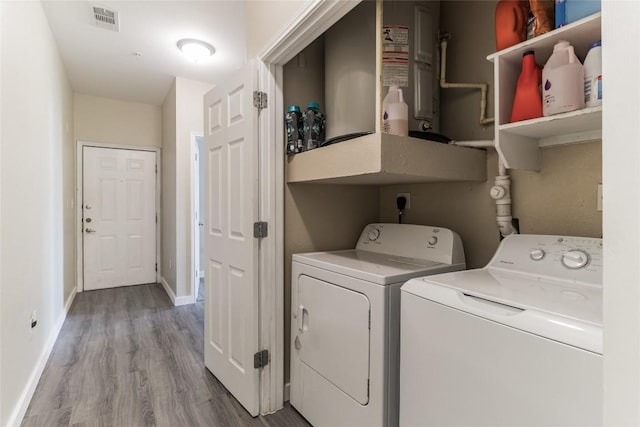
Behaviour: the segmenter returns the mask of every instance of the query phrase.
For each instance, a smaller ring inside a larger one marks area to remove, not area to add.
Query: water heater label
[[[406,26],[390,25],[383,27],[383,41],[382,62],[383,86],[397,85],[401,87],[409,87],[409,28]]]

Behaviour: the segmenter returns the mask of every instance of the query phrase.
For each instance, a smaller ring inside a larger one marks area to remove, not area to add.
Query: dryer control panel
[[[384,223],[368,224],[364,229],[357,244],[356,249],[404,257],[431,261],[449,264],[459,264],[465,262],[462,241],[456,232],[445,228],[421,225]]]
[[[588,283],[598,285],[602,285],[602,266],[603,252],[602,239],[596,238],[565,236],[533,235],[512,235],[503,240],[488,267],[510,270],[515,272],[532,274],[542,277],[552,277],[556,279]]]

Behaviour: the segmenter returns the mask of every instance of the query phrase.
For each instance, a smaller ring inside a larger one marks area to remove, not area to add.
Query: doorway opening
[[[191,189],[192,213],[191,217],[192,243],[192,260],[191,271],[192,283],[191,288],[193,289],[195,302],[202,301],[204,297],[204,281],[205,273],[204,265],[205,259],[204,220],[203,216],[205,212],[204,177],[205,171],[204,164],[200,162],[203,157],[204,138],[202,133],[191,132],[191,159],[192,163],[191,172]]]

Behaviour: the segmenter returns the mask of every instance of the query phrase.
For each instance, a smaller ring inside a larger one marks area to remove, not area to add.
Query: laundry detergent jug
[[[388,93],[383,100],[382,123],[382,128],[383,132],[400,136],[408,136],[408,106],[403,99],[402,89],[395,85],[391,85],[389,89]]]
[[[590,44],[590,48],[584,62],[584,81],[585,103],[587,107],[594,107],[602,104],[602,52],[601,41],[599,40]]]
[[[542,92],[543,112],[544,116],[548,116],[560,113],[572,111],[584,108],[585,104],[584,95],[584,69],[574,52],[574,48],[566,41],[560,41],[554,45],[553,52],[544,67],[542,73]]]
[[[517,81],[516,91],[512,108],[511,117],[510,121],[514,122],[541,117],[542,115],[542,104],[540,90],[542,69],[535,61],[535,53],[532,49],[523,53],[521,73]]]

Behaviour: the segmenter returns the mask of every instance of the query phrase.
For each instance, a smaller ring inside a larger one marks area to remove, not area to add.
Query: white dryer
[[[290,403],[314,426],[394,426],[398,425],[399,385],[400,288],[403,283],[413,277],[464,269],[465,265],[462,243],[458,235],[450,230],[436,227],[404,224],[369,224],[363,231],[354,250],[294,254],[292,266],[291,373]]]
[[[404,426],[601,426],[602,420],[602,239],[558,236],[513,235],[503,241],[488,266],[478,269],[412,279],[402,287],[400,424]]]

